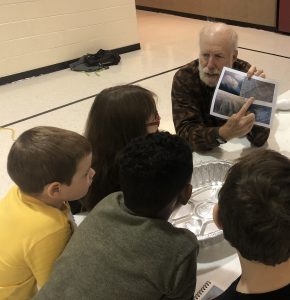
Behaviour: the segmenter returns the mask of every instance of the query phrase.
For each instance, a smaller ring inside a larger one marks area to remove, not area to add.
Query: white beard
[[[220,73],[220,71],[216,69],[213,71],[209,71],[207,67],[201,68],[203,67],[199,64],[198,70],[199,68],[199,74],[200,78],[207,86],[212,87],[216,87],[217,84],[219,79]],[[207,74],[215,75],[216,76],[211,76]]]

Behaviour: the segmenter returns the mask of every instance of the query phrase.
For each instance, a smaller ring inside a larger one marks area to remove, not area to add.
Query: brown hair
[[[123,85],[109,88],[104,90],[97,95],[91,108],[88,118],[85,131],[85,135],[92,144],[93,152],[93,159],[92,166],[96,172],[93,182],[87,195],[84,200],[85,207],[90,210],[102,199],[110,193],[120,190],[118,167],[118,161],[120,153],[126,144],[134,138],[140,136],[147,134],[146,121],[153,115],[157,115],[157,111],[153,92],[139,86],[131,85]]]
[[[224,184],[219,192],[219,208],[218,219],[223,229],[225,238],[240,252],[243,257],[249,260],[260,262],[267,265],[276,265],[288,260],[290,256],[290,241],[289,237],[290,225],[290,159],[277,152],[269,150],[258,150],[242,158],[229,170]]]
[[[91,152],[91,146],[87,139],[79,134],[71,131],[54,127],[40,126],[28,130],[21,134],[12,146],[8,155],[7,170],[11,178],[19,187],[24,192],[30,194],[40,193],[46,185],[55,181],[69,185],[76,171],[78,162]]]

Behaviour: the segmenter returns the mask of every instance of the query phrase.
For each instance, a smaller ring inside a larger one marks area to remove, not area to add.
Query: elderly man
[[[229,67],[247,73],[250,78],[253,75],[265,77],[263,70],[258,70],[245,61],[237,58],[238,54],[237,45],[237,34],[230,26],[220,23],[210,23],[201,30],[199,40],[200,51],[199,58],[181,68],[174,76],[172,88],[172,103],[173,117],[176,133],[188,141],[191,146],[193,151],[205,151],[210,150],[236,137],[246,136],[253,146],[261,146],[266,142],[269,135],[269,129],[254,125],[255,117],[254,113],[248,113],[248,108],[253,103],[253,98],[248,99],[244,105],[238,113],[233,115],[227,120],[220,119],[209,114],[213,94],[223,67]]]

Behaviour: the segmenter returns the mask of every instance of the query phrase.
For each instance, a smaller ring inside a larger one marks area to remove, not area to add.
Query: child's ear
[[[55,198],[56,198],[60,196],[61,188],[61,184],[58,182],[54,182],[49,184],[46,186],[46,192],[49,197],[54,199]]]
[[[192,186],[189,182],[184,188],[181,193],[179,199],[179,203],[183,205],[186,205],[188,202],[191,196],[192,192]]]
[[[218,216],[219,208],[218,203],[216,203],[213,209],[213,218],[214,222],[219,229],[222,229],[222,226],[219,220]]]

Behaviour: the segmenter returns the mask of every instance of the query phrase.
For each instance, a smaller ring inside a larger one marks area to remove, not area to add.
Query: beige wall
[[[138,5],[175,11],[188,13],[215,18],[225,19],[261,25],[275,27],[276,23],[276,12],[277,0],[136,0],[136,5]]]
[[[0,77],[14,74],[54,64],[77,58],[87,53],[94,53],[101,48],[106,49],[111,49],[128,46],[139,43],[137,32],[137,26],[135,4],[135,0],[0,0]]]

